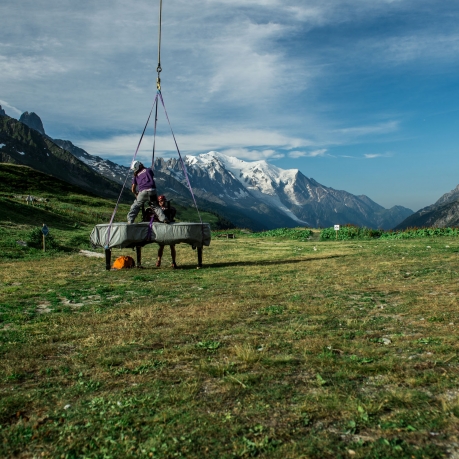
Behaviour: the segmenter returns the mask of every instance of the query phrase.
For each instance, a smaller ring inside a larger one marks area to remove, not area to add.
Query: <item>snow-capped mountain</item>
[[[76,146],[71,142],[67,140],[53,139],[53,142],[65,150],[69,152],[86,164],[95,171],[107,178],[118,183],[123,184],[127,173],[129,173],[129,168],[104,159],[98,156],[91,155],[84,150]]]
[[[324,186],[313,179],[305,176],[297,169],[285,170],[263,161],[243,161],[214,151],[197,156],[186,156],[185,161],[190,181],[196,195],[202,198],[228,208],[237,209],[241,213],[260,222],[266,228],[303,225],[318,227],[349,223],[364,226],[390,229],[411,214],[412,210],[397,206],[388,210],[379,205],[366,196],[356,196],[349,193]],[[178,160],[173,159],[166,161],[159,159],[155,163],[155,169],[171,176],[185,185],[186,181]]]

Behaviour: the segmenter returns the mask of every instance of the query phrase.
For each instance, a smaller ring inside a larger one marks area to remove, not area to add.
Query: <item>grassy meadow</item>
[[[188,245],[177,245],[178,270],[170,269],[170,255],[166,247],[162,268],[155,268],[156,244],[143,248],[143,269],[105,271],[104,259],[84,257],[77,251],[90,248],[88,237],[94,224],[108,219],[114,204],[42,175],[34,176],[19,166],[0,166],[0,458],[250,458],[459,458],[458,322],[459,240],[457,236],[429,237],[394,240],[320,240],[320,230],[275,230],[262,235],[233,229],[234,240],[214,232],[211,246],[204,249],[204,269],[196,270],[196,253]],[[54,242],[45,254],[31,237],[46,222]],[[23,193],[48,199],[29,207],[15,195]],[[181,220],[194,219],[187,209],[178,209]],[[121,204],[118,219],[123,221],[129,205]],[[113,256],[136,254],[126,249],[113,251]],[[204,213],[206,222],[216,216]]]
[[[65,252],[3,260],[0,267],[0,457],[106,458],[155,457],[223,458],[244,457],[294,458],[424,458],[459,457],[458,323],[459,239],[450,237],[389,241],[319,241],[317,230],[309,241],[280,237],[258,238],[236,231],[236,239],[214,238],[210,247],[204,250],[204,269],[196,270],[195,252],[188,246],[179,245],[177,260],[182,269],[171,270],[166,247],[163,268],[154,268],[156,246],[144,248],[145,269],[105,272],[103,260]]]

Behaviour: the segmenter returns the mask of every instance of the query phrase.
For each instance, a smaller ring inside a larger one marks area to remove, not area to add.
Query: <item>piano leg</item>
[[[142,247],[138,246],[136,246],[136,252],[137,264],[137,268],[140,268],[141,266],[141,253]]]
[[[110,270],[111,268],[111,249],[105,249],[105,254],[106,270]]]
[[[202,268],[202,258],[203,248],[201,247],[197,247],[198,263],[198,268]]]

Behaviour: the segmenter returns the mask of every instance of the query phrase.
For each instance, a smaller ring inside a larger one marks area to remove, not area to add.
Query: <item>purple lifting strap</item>
[[[195,205],[196,210],[197,210],[201,225],[203,223],[202,220],[196,201],[187,172],[185,164],[183,160],[172,128],[167,112],[161,92],[158,89],[158,93],[162,103],[171,131],[175,144],[179,157],[181,166],[188,185],[190,191]]]
[[[151,241],[152,231],[152,225],[155,219],[155,214],[153,214],[150,220],[150,221],[146,238],[147,241]]]

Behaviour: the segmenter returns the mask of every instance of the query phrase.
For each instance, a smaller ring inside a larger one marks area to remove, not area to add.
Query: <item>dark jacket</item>
[[[142,213],[142,221],[146,222],[150,221],[152,216],[154,215],[154,221],[159,221],[158,217],[154,211],[151,207],[147,207]],[[167,219],[171,222],[175,221],[176,210],[174,207],[170,206],[164,208],[163,211]]]

